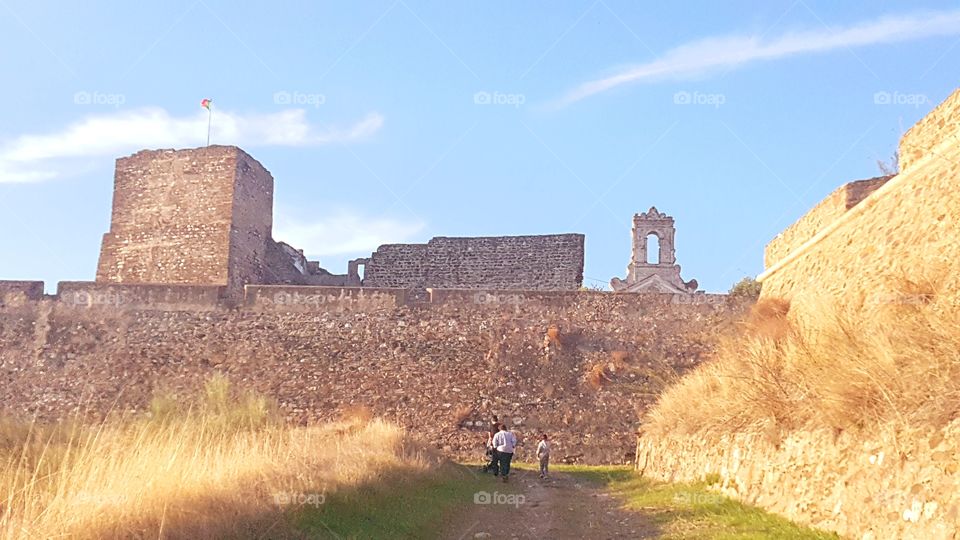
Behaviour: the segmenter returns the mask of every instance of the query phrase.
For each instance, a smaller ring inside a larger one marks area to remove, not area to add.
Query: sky
[[[676,254],[684,279],[696,278],[703,290],[722,293],[742,277],[761,273],[764,245],[842,183],[880,175],[879,161],[890,161],[902,133],[960,86],[960,3],[943,1],[834,2],[809,0],[649,2],[607,0],[558,2],[373,0],[364,2],[233,2],[209,0],[119,3],[0,0],[0,279],[45,280],[50,291],[57,281],[93,280],[102,236],[109,228],[114,160],[145,148],[186,148],[206,145],[207,116],[199,101],[213,99],[211,143],[240,145],[271,171],[275,180],[274,237],[299,247],[333,273],[345,273],[347,260],[368,255],[383,243],[426,242],[430,237],[576,233],[586,234],[585,285],[606,286],[611,278],[627,276],[632,216],[653,206],[676,218]]]

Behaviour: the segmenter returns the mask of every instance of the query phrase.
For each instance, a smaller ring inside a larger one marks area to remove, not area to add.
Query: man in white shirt
[[[516,435],[507,430],[505,424],[499,424],[499,431],[493,436],[493,445],[496,449],[500,467],[500,473],[503,479],[503,482],[507,482],[510,470],[510,466],[517,442]]]

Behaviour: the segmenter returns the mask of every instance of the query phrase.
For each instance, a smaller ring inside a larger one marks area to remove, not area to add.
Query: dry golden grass
[[[960,414],[960,312],[955,297],[943,297],[906,283],[898,294],[886,295],[845,313],[827,305],[803,311],[808,314],[801,324],[787,314],[789,306],[781,301],[761,300],[737,336],[723,341],[712,359],[697,368],[664,393],[655,408],[648,412],[645,431],[654,434],[701,434],[751,430],[769,434],[809,428],[870,429],[881,426],[942,426]]]
[[[290,521],[291,502],[323,500],[324,494],[367,481],[389,469],[426,470],[428,461],[416,446],[408,442],[400,429],[380,421],[348,421],[322,426],[292,427],[269,421],[263,401],[251,396],[233,396],[222,380],[207,384],[207,396],[188,410],[169,411],[155,402],[153,419],[110,420],[98,426],[51,427],[27,426],[8,421],[0,423],[0,538],[184,538],[297,536]]]

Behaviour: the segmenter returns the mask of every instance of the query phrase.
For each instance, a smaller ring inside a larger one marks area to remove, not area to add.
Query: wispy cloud
[[[144,108],[108,114],[89,116],[56,132],[36,135],[24,135],[0,144],[0,183],[44,181],[62,176],[66,170],[76,170],[78,161],[114,157],[145,148],[177,148],[198,146],[206,143],[207,115],[202,111],[192,115],[177,117],[160,108]],[[365,138],[377,132],[383,124],[383,116],[373,113],[347,127],[319,127],[309,122],[304,109],[288,109],[281,112],[266,114],[243,114],[215,109],[211,139],[213,143],[252,147],[261,146],[312,146]]]
[[[382,244],[408,242],[426,227],[422,221],[405,221],[393,218],[368,216],[349,209],[340,209],[314,221],[302,221],[285,216],[288,212],[281,212],[274,227],[274,238],[304,250],[308,256],[325,256],[372,252]]]
[[[562,107],[625,84],[684,78],[702,75],[713,70],[731,69],[753,62],[876,44],[900,42],[942,35],[960,34],[960,10],[946,11],[927,11],[879,18],[847,26],[792,32],[768,39],[750,35],[733,35],[704,38],[675,47],[653,61],[623,69],[607,77],[586,82],[573,89],[552,105]]]

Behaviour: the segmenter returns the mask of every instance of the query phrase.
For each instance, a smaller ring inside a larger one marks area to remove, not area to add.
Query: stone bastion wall
[[[798,312],[819,302],[868,307],[885,302],[911,301],[904,289],[955,294],[960,288],[960,181],[960,93],[959,89],[904,135],[900,142],[901,172],[872,189],[867,196],[819,223],[785,250],[779,238],[767,246],[766,271],[759,276],[763,286],[762,296],[790,299]],[[811,215],[819,212],[832,196],[797,223],[811,223]]]
[[[693,481],[719,477],[718,488],[728,494],[804,522],[854,538],[872,539],[891,538],[943,539],[960,537],[960,424],[956,421],[938,432],[918,425],[914,431],[879,432],[869,438],[854,432],[797,432],[778,436],[734,432],[715,437],[691,436],[639,437],[636,466],[645,476],[664,480]],[[900,171],[896,176],[849,184],[836,191],[767,246],[761,297],[789,299],[791,315],[807,329],[815,329],[816,313],[826,305],[865,312],[884,303],[921,303],[934,293],[948,299],[939,305],[960,307],[956,300],[960,283],[960,94],[958,90],[904,135],[900,142]]]
[[[593,292],[430,290],[427,299],[409,298],[404,289],[279,286],[247,286],[240,306],[219,301],[223,287],[61,283],[57,295],[42,297],[42,283],[0,282],[0,401],[7,414],[53,420],[78,411],[96,417],[108,411],[144,410],[156,391],[189,392],[214,373],[223,373],[238,386],[255,390],[277,399],[281,413],[295,423],[335,418],[348,409],[361,407],[425,434],[429,442],[453,457],[479,459],[485,423],[491,414],[498,414],[528,440],[519,458],[531,457],[536,433],[547,430],[556,440],[556,459],[589,463],[632,462],[638,415],[666,383],[704,359],[719,334],[730,329],[746,305],[725,295],[622,294]]]

